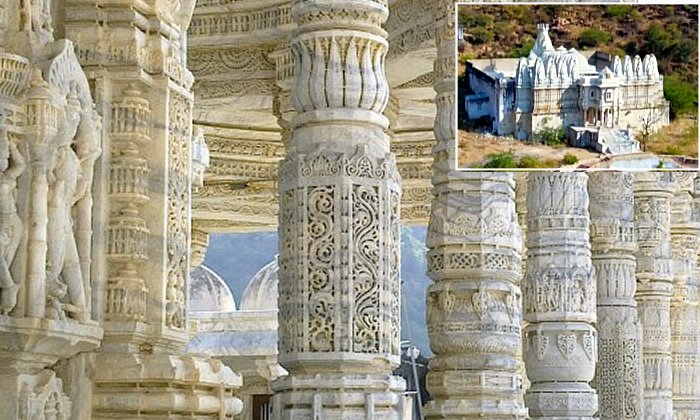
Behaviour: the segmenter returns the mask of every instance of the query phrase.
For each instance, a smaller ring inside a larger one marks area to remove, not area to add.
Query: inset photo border
[[[698,170],[698,4],[626,4],[456,3],[455,31],[456,149],[457,167],[461,170],[653,170]]]

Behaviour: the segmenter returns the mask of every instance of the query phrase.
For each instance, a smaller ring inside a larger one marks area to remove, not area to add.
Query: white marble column
[[[207,152],[200,132],[193,132],[192,117],[194,79],[187,66],[186,33],[195,4],[194,0],[128,4],[113,0],[103,1],[100,8],[78,0],[65,0],[65,31],[75,42],[75,52],[92,79],[99,113],[104,117],[105,157],[95,175],[108,186],[98,194],[101,201],[97,207],[106,235],[95,235],[102,250],[100,270],[94,274],[95,282],[107,289],[103,296],[97,295],[99,315],[105,326],[105,336],[89,367],[94,385],[91,397],[80,404],[91,404],[91,418],[172,418],[184,415],[198,417],[228,418],[242,411],[242,403],[232,392],[241,385],[241,377],[217,360],[207,356],[185,354],[188,332],[187,296],[192,249],[191,203],[192,189],[201,183]]]
[[[524,398],[532,418],[556,419],[561,418],[592,419],[598,409],[597,394],[589,385],[594,376],[597,353],[597,333],[592,324],[596,321],[596,286],[590,251],[587,177],[585,173],[563,172],[532,172],[528,177],[527,216],[527,250],[528,254],[527,271],[523,284],[524,318],[528,323],[524,336],[524,354],[527,373],[531,386]]]
[[[428,238],[428,274],[434,282],[428,289],[427,318],[431,349],[435,353],[427,380],[427,386],[433,398],[425,408],[426,419],[466,419],[470,418],[523,419],[527,414],[522,401],[522,379],[519,372],[518,356],[521,345],[521,294],[519,286],[521,275],[520,232],[515,211],[514,184],[511,173],[471,172],[445,183],[435,184]]]
[[[436,21],[436,41],[438,53],[434,69],[437,113],[435,123],[436,145],[433,149],[433,197],[428,233],[428,274],[434,282],[429,288],[427,302],[427,320],[431,348],[435,354],[427,380],[427,386],[433,398],[425,407],[426,419],[467,419],[472,418],[521,419],[527,416],[522,399],[522,379],[518,371],[517,357],[521,347],[521,294],[519,286],[521,274],[521,239],[515,207],[515,187],[512,174],[491,172],[467,173],[457,171],[455,155],[454,26],[455,6],[452,0],[442,0],[434,4],[434,17]]]
[[[634,227],[634,213],[633,174],[628,172],[591,172],[589,177],[590,215],[591,220],[590,233],[592,248],[592,259],[597,277],[597,304],[598,362],[596,366],[595,386],[599,397],[599,418],[612,420],[627,419],[643,419],[643,381],[641,360],[642,348],[642,333],[634,298],[636,287],[635,271],[636,265],[636,245]]]
[[[643,331],[644,401],[645,405],[644,412],[646,419],[673,419],[672,382],[670,306],[672,283],[670,220],[670,203],[674,189],[670,172],[646,172],[636,174],[634,190],[635,198],[635,217],[638,248],[636,273],[637,283],[636,300]]]
[[[380,419],[398,418],[402,410],[405,381],[390,374],[399,361],[400,297],[399,261],[400,251],[400,182],[394,156],[389,150],[388,121],[382,114],[390,97],[384,67],[388,43],[381,25],[388,17],[387,0],[348,0],[334,1],[311,0],[294,2],[291,15],[298,26],[290,43],[295,65],[292,97],[297,114],[291,121],[291,138],[279,171],[279,362],[290,374],[273,383],[275,419],[311,418]]]
[[[673,379],[672,385],[673,397],[674,420],[692,420],[700,414],[700,328],[698,286],[697,258],[700,245],[700,221],[697,214],[694,210],[695,186],[700,186],[695,172],[675,172],[676,189],[671,205],[671,251],[673,274],[673,288],[670,308],[672,365]]]

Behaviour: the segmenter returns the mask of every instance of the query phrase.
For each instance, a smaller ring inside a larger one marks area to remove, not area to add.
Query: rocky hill
[[[660,72],[665,76],[665,95],[672,103],[672,114],[687,113],[697,113],[698,47],[698,5],[639,5],[625,4],[584,6],[585,5],[460,5],[458,19],[465,29],[466,41],[463,45],[463,58],[518,57],[528,55],[536,35],[536,23],[546,23],[550,25],[549,34],[555,47],[562,45],[567,48],[594,49],[607,52],[614,55],[644,55],[652,52],[657,58]]]

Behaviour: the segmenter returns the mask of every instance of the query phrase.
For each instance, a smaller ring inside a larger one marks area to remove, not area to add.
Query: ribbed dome
[[[206,266],[202,265],[192,271],[190,276],[189,295],[189,312],[228,312],[237,310],[232,293],[222,278]]]
[[[241,310],[275,310],[279,307],[277,306],[278,294],[278,268],[277,256],[273,261],[263,267],[251,280],[245,290],[241,302]]]

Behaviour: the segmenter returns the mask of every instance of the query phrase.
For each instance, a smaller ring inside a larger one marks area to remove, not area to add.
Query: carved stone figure
[[[17,213],[16,200],[17,179],[23,172],[25,168],[25,161],[14,142],[8,137],[6,132],[1,132],[0,137],[0,315],[9,313],[16,304],[19,283],[14,280],[10,272],[10,268],[21,240],[23,223]]]
[[[73,230],[74,222],[72,214],[73,207],[85,194],[87,185],[83,176],[81,161],[72,147],[81,121],[79,100],[74,96],[69,94],[66,109],[66,120],[56,139],[56,153],[53,171],[50,176],[48,214],[48,233],[47,270],[47,296],[49,309],[47,316],[61,319],[65,316],[64,311],[69,312],[78,319],[84,320],[86,316],[86,299],[76,238]],[[61,304],[61,299],[68,292],[68,305]]]

